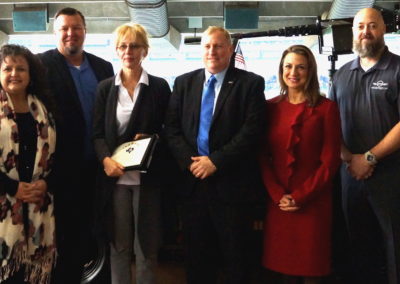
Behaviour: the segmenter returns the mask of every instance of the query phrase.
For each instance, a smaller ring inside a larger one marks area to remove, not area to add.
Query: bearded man
[[[54,33],[57,40],[57,48],[38,54],[47,69],[47,75],[57,106],[58,113],[57,122],[57,143],[56,154],[57,160],[54,171],[58,183],[54,194],[58,256],[53,283],[62,284],[80,283],[84,265],[88,259],[90,245],[92,241],[92,211],[95,188],[96,173],[98,165],[92,141],[92,116],[96,90],[98,82],[114,75],[112,64],[83,50],[84,42],[86,35],[86,25],[85,18],[81,12],[73,8],[67,7],[58,11],[54,17]]]
[[[373,8],[367,8],[359,11],[354,18],[353,27],[353,51],[358,55],[356,59],[344,65],[334,76],[330,97],[337,102],[340,110],[343,139],[341,155],[343,162],[341,170],[342,203],[350,241],[350,275],[347,283],[400,283],[400,127],[400,57],[388,51],[384,41],[385,26],[381,13]]]

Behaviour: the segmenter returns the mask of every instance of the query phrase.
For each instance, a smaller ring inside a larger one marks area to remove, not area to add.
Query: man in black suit
[[[97,83],[113,75],[113,68],[110,63],[98,57],[83,51],[83,45],[86,33],[85,17],[78,10],[71,8],[64,8],[56,13],[54,20],[54,32],[58,40],[56,49],[45,52],[39,55],[42,61],[47,66],[47,74],[56,102],[59,116],[57,120],[57,140],[55,173],[57,181],[55,195],[55,204],[57,232],[58,260],[56,266],[54,282],[71,284],[80,283],[84,264],[88,255],[89,242],[91,238],[91,220],[95,181],[95,175],[97,166],[91,139],[92,115],[94,100]]]
[[[218,268],[221,261],[225,269],[223,275],[226,283],[246,283],[246,239],[250,230],[249,209],[250,203],[260,188],[256,155],[264,123],[264,79],[256,74],[229,67],[233,49],[229,33],[221,27],[209,27],[202,35],[203,60],[205,68],[186,73],[176,78],[166,120],[166,137],[172,152],[183,172],[183,220],[187,262],[187,280],[189,284],[198,283],[216,283],[218,276]],[[208,127],[203,112],[207,107],[204,101],[211,92],[215,98],[211,105],[211,123]]]

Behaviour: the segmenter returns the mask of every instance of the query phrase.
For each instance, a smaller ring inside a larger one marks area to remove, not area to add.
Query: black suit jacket
[[[47,74],[52,91],[56,102],[59,118],[57,121],[57,140],[56,161],[57,175],[66,182],[76,183],[79,184],[79,176],[77,173],[84,172],[87,164],[84,160],[84,155],[85,139],[89,139],[85,135],[85,122],[83,112],[74,81],[71,75],[65,58],[57,49],[53,49],[38,55],[47,68]],[[113,68],[110,63],[94,55],[84,52],[84,54],[88,60],[93,70],[98,81],[99,82],[114,75]]]
[[[129,121],[127,129],[123,135],[119,137],[117,133],[117,126],[116,113],[119,87],[115,85],[115,77],[110,78],[101,82],[98,87],[95,105],[93,138],[96,152],[100,164],[105,157],[110,157],[115,149],[121,144],[132,140],[135,135],[139,133],[156,134],[160,135],[160,140],[157,144],[149,170],[142,178],[144,183],[155,182],[160,183],[159,179],[152,179],[151,176],[160,174],[165,171],[161,165],[160,156],[163,156],[162,148],[165,147],[162,135],[166,110],[171,92],[168,83],[163,79],[149,74],[149,86],[143,85],[140,91]]]
[[[105,157],[110,157],[115,149],[122,143],[132,140],[135,135],[139,133],[152,134],[158,134],[160,138],[155,148],[150,166],[146,174],[141,174],[141,186],[147,192],[140,198],[139,209],[143,206],[150,206],[145,202],[152,202],[145,197],[154,196],[149,193],[157,194],[157,188],[167,183],[167,179],[172,178],[170,174],[171,165],[168,165],[168,151],[162,135],[166,110],[171,93],[169,85],[164,79],[149,75],[149,85],[143,85],[140,91],[125,132],[122,136],[118,136],[116,113],[117,108],[119,87],[115,85],[115,76],[103,81],[98,85],[95,106],[93,136],[96,154],[101,164]],[[117,178],[109,178],[101,168],[98,177],[98,183],[96,195],[96,203],[95,230],[98,235],[112,240],[113,236],[112,193]],[[143,253],[147,255],[149,247],[146,239],[141,239],[148,235],[147,230],[151,230],[151,226],[146,225],[140,217],[139,219],[138,230],[138,235],[141,240]]]
[[[97,162],[94,156],[89,162],[85,157],[84,152],[87,137],[83,112],[75,84],[64,56],[56,48],[38,55],[47,68],[47,76],[55,99],[58,114],[56,119],[57,135],[54,175],[56,181],[54,190],[58,245],[64,247],[67,253],[73,245],[75,236],[84,239],[89,238],[92,227],[93,204],[92,199],[96,182]],[[99,82],[114,75],[112,64],[92,54],[84,52]]]
[[[262,77],[250,72],[229,67],[225,76],[216,104],[209,135],[210,158],[217,168],[216,173],[208,178],[210,184],[216,188],[216,193],[221,200],[228,202],[246,202],[256,197],[255,191],[260,189],[259,171],[256,160],[256,155],[264,125],[265,115],[264,81]],[[188,170],[192,156],[198,156],[197,143],[197,138],[203,85],[205,80],[205,73],[204,68],[176,77],[166,120],[166,137],[170,148],[184,174],[185,184],[183,195],[190,196],[195,184],[198,180]]]
[[[90,249],[93,249],[92,226],[93,205],[92,198],[95,186],[96,162],[95,157],[90,162],[84,155],[85,143],[87,143],[86,124],[75,84],[64,56],[56,48],[38,55],[47,68],[47,75],[56,103],[58,114],[56,118],[57,136],[54,174],[56,179],[54,193],[57,243],[59,255],[55,277],[57,283],[76,283],[80,276],[83,265],[87,259]],[[89,62],[98,81],[98,82],[114,75],[112,64],[98,57],[88,53],[84,53]]]

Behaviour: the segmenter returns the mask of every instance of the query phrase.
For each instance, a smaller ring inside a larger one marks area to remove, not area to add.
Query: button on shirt
[[[134,90],[132,99],[130,96],[127,89],[123,86],[121,78],[121,70],[116,76],[115,81],[115,85],[119,87],[117,107],[116,111],[117,125],[118,136],[122,136],[125,132],[129,123],[131,116],[140,91],[143,84],[145,85],[149,85],[148,73],[144,70],[143,70],[140,78]],[[118,179],[117,184],[132,185],[140,185],[140,171],[127,171]],[[133,133],[132,138],[133,140]]]

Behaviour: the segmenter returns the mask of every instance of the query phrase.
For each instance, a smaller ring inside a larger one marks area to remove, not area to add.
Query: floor
[[[164,263],[159,264],[157,271],[157,284],[185,284],[185,274],[183,266],[181,263],[176,263],[172,262]],[[282,284],[282,282],[279,277],[279,276],[272,272],[268,272],[262,269],[261,271],[254,272],[251,278],[248,283],[251,284]],[[333,277],[326,277],[320,284],[342,284],[342,282],[338,280]],[[137,284],[134,280],[132,284]]]
[[[157,279],[157,284],[186,284],[183,260],[184,259],[182,249],[178,246],[171,246],[166,250],[160,250],[159,263],[156,273]],[[248,284],[282,284],[280,276],[274,272],[268,271],[260,266],[256,268],[253,265],[253,271],[249,277]],[[111,284],[109,272],[105,269],[91,284]],[[334,275],[323,279],[320,284],[343,284],[343,282],[339,280]],[[134,279],[132,284],[137,284]],[[134,273],[134,266],[133,264],[133,275]],[[106,268],[109,264],[105,264]]]
[[[171,262],[166,263],[164,262],[165,263],[160,263],[160,264],[157,270],[157,283],[162,284],[184,284],[186,283],[185,279],[185,275],[183,267],[183,265],[179,263]],[[136,283],[135,279],[132,284],[136,284]]]
[[[177,258],[176,254],[174,259],[170,258],[166,259],[161,258],[156,272],[157,278],[157,284],[186,284],[185,278],[185,274],[183,262],[180,254]],[[282,284],[280,277],[275,272],[268,271],[261,267],[254,269],[249,277],[248,284]],[[103,270],[101,274],[93,281],[89,284],[111,284],[109,272]],[[324,278],[321,282],[321,284],[343,284],[337,277],[331,276]],[[137,284],[134,279],[132,284]],[[134,272],[134,264],[133,266],[133,274]]]
[[[177,230],[171,230],[170,234],[166,236],[166,244],[168,244],[161,249],[159,257],[159,265],[157,269],[157,284],[185,284],[185,274],[183,262],[184,258],[183,254],[181,233],[177,233],[180,227],[173,222],[166,224],[166,228],[174,228]],[[268,271],[261,267],[255,268],[254,268],[250,276],[247,284],[282,284],[280,276],[275,273]],[[261,259],[261,245],[263,236],[262,231],[262,226],[256,226],[252,238],[251,244],[249,248],[252,251],[253,259]],[[321,282],[321,284],[344,284],[335,276],[325,277]],[[92,284],[110,284],[110,280],[100,282],[96,281]],[[341,243],[342,239],[335,237],[337,243]],[[337,253],[335,253],[337,259],[344,259]],[[333,251],[337,251],[336,247]],[[263,216],[263,212],[260,216]],[[335,231],[338,231],[336,227]],[[136,284],[134,280],[133,284]]]

